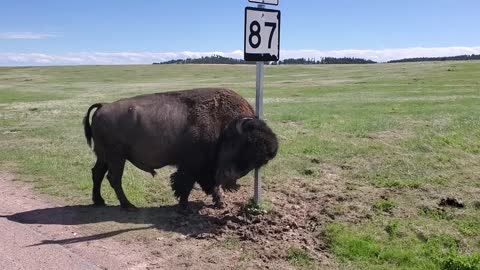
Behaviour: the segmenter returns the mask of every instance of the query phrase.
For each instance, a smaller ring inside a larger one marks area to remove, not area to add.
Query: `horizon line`
[[[0,66],[54,66],[77,65],[119,65],[160,63],[165,61],[191,58],[192,59],[216,55],[237,59],[243,59],[243,50],[235,50],[230,52],[214,51],[188,51],[168,52],[154,52],[150,51],[130,52],[73,52],[57,54],[34,52],[25,53],[15,52],[0,52]],[[372,50],[372,49],[322,50],[310,49],[288,50],[280,50],[280,60],[291,59],[306,58],[321,59],[325,57],[330,57],[341,58],[345,57],[352,58],[360,58],[374,61],[378,63],[384,63],[389,61],[409,58],[430,57],[444,57],[465,55],[480,54],[480,46],[474,46],[470,47],[462,46],[450,47],[416,47]]]

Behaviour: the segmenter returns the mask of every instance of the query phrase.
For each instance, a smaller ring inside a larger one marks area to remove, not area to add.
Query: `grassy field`
[[[341,187],[344,198],[331,205],[323,205],[331,219],[315,228],[340,267],[348,269],[480,269],[480,61],[396,64],[356,65],[270,66],[265,69],[265,118],[279,137],[281,145],[278,157],[265,168],[267,196],[269,187],[280,186],[286,189],[300,182],[312,192],[337,193],[336,187]],[[89,105],[102,101],[110,101],[138,94],[203,87],[228,87],[237,91],[253,103],[255,95],[255,66],[193,65],[156,65],[152,66],[101,66],[0,68],[0,170],[16,173],[24,180],[32,182],[40,191],[60,197],[69,203],[90,203],[90,171],[94,158],[84,139],[81,121]],[[166,178],[173,169],[162,169],[155,180],[129,165],[124,176],[124,186],[131,201],[139,206],[175,203]],[[289,254],[293,266],[307,268],[315,266],[309,255],[294,250]],[[464,202],[465,208],[439,206],[440,199],[452,197]],[[110,188],[105,185],[103,191],[108,204],[117,202]],[[320,189],[326,178],[338,181],[331,190]],[[252,181],[250,176],[241,181]]]

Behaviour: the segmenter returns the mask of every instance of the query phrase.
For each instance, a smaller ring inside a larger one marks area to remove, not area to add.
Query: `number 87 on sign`
[[[280,36],[280,11],[276,10],[250,7],[246,7],[245,12],[244,58],[247,61],[279,61]]]

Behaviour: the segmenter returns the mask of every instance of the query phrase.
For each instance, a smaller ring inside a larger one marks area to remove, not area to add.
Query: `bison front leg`
[[[179,201],[179,205],[183,211],[188,208],[188,198],[190,193],[193,188],[195,181],[194,177],[190,174],[183,170],[184,169],[179,168],[176,172],[171,175],[171,186],[175,196]]]
[[[218,208],[224,208],[225,206],[222,189],[217,184],[216,186],[214,178],[211,175],[207,174],[203,174],[202,176],[204,177],[198,177],[199,183],[202,189],[207,195],[211,194],[213,198],[214,206]]]
[[[220,208],[224,208],[225,206],[224,198],[223,197],[223,193],[220,187],[221,186],[214,186],[212,194],[213,200],[215,207]]]
[[[123,190],[122,185],[122,180],[123,172],[125,164],[125,160],[117,160],[114,162],[109,162],[108,167],[109,171],[107,177],[111,185],[114,190],[122,208],[130,210],[137,209],[127,198]]]

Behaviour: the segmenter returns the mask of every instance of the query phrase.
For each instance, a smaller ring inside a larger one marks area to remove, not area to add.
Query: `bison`
[[[277,155],[278,143],[276,136],[265,122],[255,117],[253,109],[248,102],[232,90],[212,88],[204,88],[142,95],[124,99],[111,103],[99,103],[91,105],[83,120],[85,136],[90,147],[93,139],[94,143],[93,149],[97,159],[92,171],[93,188],[91,197],[95,206],[106,205],[100,191],[103,179],[106,173],[110,184],[123,208],[135,209],[134,205],[127,199],[122,187],[122,174],[127,160],[139,169],[155,175],[155,169],[170,165],[178,168],[170,177],[171,186],[181,208],[186,209],[188,205],[188,197],[196,181],[205,193],[212,195],[215,206],[224,207],[223,195],[220,187],[226,190],[238,189],[237,180],[256,168],[260,168]],[[90,112],[96,108],[90,123]]]

